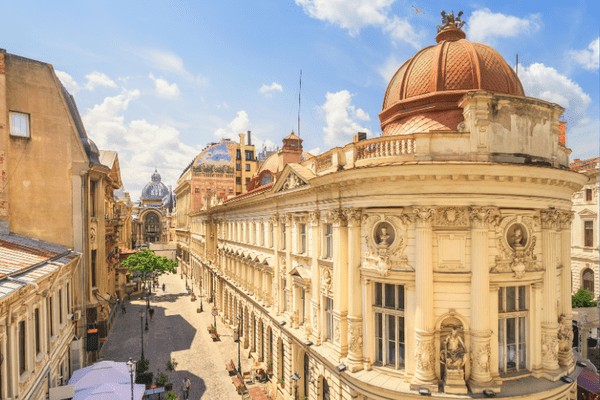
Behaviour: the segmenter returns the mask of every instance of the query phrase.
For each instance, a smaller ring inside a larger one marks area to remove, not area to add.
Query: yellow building
[[[244,352],[273,373],[271,391],[285,399],[409,399],[436,392],[442,398],[467,398],[489,396],[526,399],[575,399],[575,383],[560,378],[577,374],[571,347],[571,197],[588,179],[569,169],[568,150],[560,139],[561,106],[526,96],[516,74],[493,48],[466,40],[460,19],[446,13],[436,37],[437,44],[423,49],[401,66],[388,84],[380,116],[382,136],[367,140],[358,134],[354,142],[301,162],[301,140],[292,136],[284,139],[284,149],[296,149],[272,182],[180,219],[191,232],[180,247],[190,250],[186,260],[202,293],[215,301],[225,322],[239,326]]]

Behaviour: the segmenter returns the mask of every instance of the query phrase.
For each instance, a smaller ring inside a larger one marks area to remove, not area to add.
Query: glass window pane
[[[504,319],[503,321],[502,319],[498,321],[498,353],[499,369],[500,371],[504,371],[505,354],[504,349],[505,351],[505,344],[504,323]]]
[[[383,344],[382,335],[382,313],[375,313],[375,324],[376,346],[376,362],[383,362],[383,355],[382,342]]]
[[[378,306],[382,306],[382,284],[380,283],[376,283],[375,286],[375,305]]]
[[[396,318],[391,315],[386,315],[387,335],[388,348],[387,349],[387,364],[390,365],[395,366],[396,360]]]
[[[504,311],[503,298],[504,288],[499,288],[498,293],[498,310],[499,312],[503,312]]]
[[[511,345],[507,345],[507,362],[506,367],[507,365],[507,370],[514,369],[516,368],[517,364],[517,349],[515,344]]]
[[[526,369],[526,345],[527,341],[526,336],[526,317],[520,317],[518,321],[519,325],[519,369]]]
[[[507,287],[505,288],[506,292],[506,311],[508,312],[515,311],[516,309],[516,292],[515,287]]]
[[[385,307],[391,308],[395,308],[395,303],[396,305],[395,298],[395,287],[394,285],[386,284],[385,287]]]
[[[507,319],[506,320],[506,332],[507,344],[514,344],[516,343],[515,318],[509,318]]]
[[[525,310],[527,309],[526,300],[526,286],[521,286],[518,288],[519,298],[519,310]]]
[[[404,286],[400,285],[397,286],[398,294],[398,302],[397,309],[402,310],[404,310]]]

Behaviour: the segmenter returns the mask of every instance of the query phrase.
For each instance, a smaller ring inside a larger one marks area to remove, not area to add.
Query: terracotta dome
[[[406,134],[417,132],[444,130],[456,130],[457,125],[463,120],[462,112],[457,103],[467,91],[482,90],[519,96],[524,96],[523,88],[516,74],[499,53],[489,46],[468,41],[461,27],[465,22],[460,21],[460,15],[456,18],[451,14],[442,13],[444,26],[438,26],[437,44],[423,49],[401,66],[391,80],[386,91],[380,118],[383,135]]]

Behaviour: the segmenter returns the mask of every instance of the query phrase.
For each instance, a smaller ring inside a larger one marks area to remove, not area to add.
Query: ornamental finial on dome
[[[155,169],[155,170],[151,177],[151,181],[154,182],[161,182],[161,177],[159,173],[158,174],[157,169]]]
[[[460,29],[464,26],[465,22],[461,20],[461,16],[463,15],[463,11],[459,11],[459,12],[455,18],[453,11],[447,14],[445,10],[442,10],[441,14],[442,16],[442,25],[437,25],[437,31],[436,40],[438,43],[444,40],[451,41],[455,41],[460,39],[464,39],[466,36],[464,32]]]

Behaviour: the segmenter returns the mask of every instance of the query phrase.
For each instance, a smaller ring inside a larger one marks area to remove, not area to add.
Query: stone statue
[[[462,369],[464,365],[467,352],[463,340],[458,333],[458,327],[452,326],[452,333],[446,337],[443,351],[441,355],[441,360],[448,370]]]

